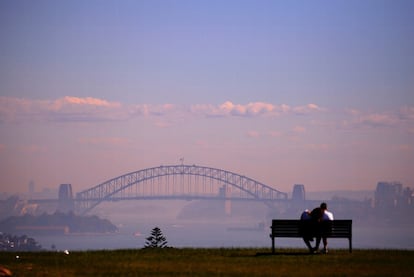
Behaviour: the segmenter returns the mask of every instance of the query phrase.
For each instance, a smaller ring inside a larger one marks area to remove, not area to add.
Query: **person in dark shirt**
[[[311,219],[313,223],[314,224],[312,228],[313,228],[314,236],[316,239],[315,247],[313,248],[312,252],[318,252],[321,240],[323,241],[323,248],[322,252],[327,254],[327,239],[326,234],[330,231],[331,225],[326,221],[330,221],[333,220],[333,214],[327,210],[327,204],[323,202],[320,206],[312,210],[311,215]]]
[[[319,248],[321,240],[321,228],[320,223],[322,220],[323,214],[323,210],[319,207],[312,209],[310,216],[311,216],[312,225],[311,228],[312,229],[313,237],[315,237],[316,241],[315,246],[311,251],[311,252],[316,253],[319,251]]]
[[[311,212],[307,209],[303,211],[300,218],[301,219],[300,232],[304,241],[305,244],[308,248],[311,253],[313,251],[313,247],[312,247],[310,242],[313,241],[312,223]]]

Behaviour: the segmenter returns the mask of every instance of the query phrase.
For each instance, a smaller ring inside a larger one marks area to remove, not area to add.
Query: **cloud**
[[[178,109],[175,105],[171,104],[152,105],[148,104],[136,104],[138,105],[134,105],[130,106],[131,114],[136,116],[140,116],[140,115],[148,117],[149,116],[162,116],[173,113]]]
[[[213,117],[238,116],[245,117],[270,116],[278,116],[291,113],[305,115],[314,112],[319,112],[324,110],[315,104],[310,104],[303,106],[292,107],[286,104],[276,105],[271,103],[261,102],[251,102],[247,104],[235,104],[231,101],[227,101],[217,106],[213,105],[200,104],[192,105],[190,109],[192,113],[206,115],[204,116]]]
[[[405,121],[409,121],[413,122],[414,120],[414,106],[408,107],[410,106],[405,106],[407,107],[402,107],[399,112],[400,118],[400,119]]]
[[[25,114],[29,114],[32,107],[32,101],[31,101],[27,99],[21,99],[17,98],[5,97],[0,96],[0,122],[4,122],[13,121],[15,118]]]
[[[121,105],[120,103],[116,102],[110,102],[106,100],[91,97],[81,98],[77,97],[65,96],[64,98],[53,101],[56,103],[54,103],[57,107],[61,107],[65,105],[85,105],[101,107],[120,107]]]
[[[126,115],[120,103],[116,102],[111,102],[101,99],[89,97],[84,98],[67,96],[62,98],[54,100],[37,100],[8,97],[0,97],[0,122],[10,122],[30,120],[63,121],[87,121],[114,120],[124,118]]]
[[[118,102],[114,102],[103,99],[88,97],[81,98],[81,97],[66,96],[55,100],[37,100],[8,97],[0,97],[0,122],[10,122],[33,121],[33,120],[42,121],[75,122],[126,120],[138,116],[153,117],[165,116],[171,114],[178,113],[179,108],[172,104],[153,105],[147,104],[129,105],[125,105]]]
[[[190,106],[190,110],[193,114],[202,115],[209,117],[214,117],[237,116],[246,116],[247,114],[247,105],[245,105],[235,104],[230,101],[227,101],[223,103],[217,106],[218,105],[204,104],[197,104]]]
[[[382,113],[374,113],[372,114],[362,115],[357,119],[360,124],[367,125],[374,127],[379,126],[391,126],[396,125],[397,122],[398,124],[398,116],[397,118],[394,114]]]
[[[314,112],[320,112],[324,110],[322,108],[315,104],[311,103],[312,104],[306,104],[308,105],[294,107],[292,110],[295,114],[301,115],[305,115]]]
[[[354,127],[358,128],[367,127],[373,128],[386,127],[396,127],[404,125],[413,126],[414,124],[414,107],[404,107],[400,109],[395,111],[390,111],[374,112],[368,113],[353,109],[345,111],[350,117],[350,119],[345,119],[343,122],[343,126],[348,127]]]
[[[219,111],[214,105],[208,104],[194,104],[190,106],[189,111],[191,113],[197,115],[203,115],[211,117],[218,116],[222,116]]]
[[[247,113],[251,115],[268,114],[270,115],[271,114],[276,110],[276,106],[272,104],[268,103],[260,102],[256,102],[254,103],[249,103],[247,106]]]
[[[409,134],[413,134],[414,128],[414,106],[406,106],[401,108],[393,110],[383,111],[377,111],[369,112],[353,109],[349,109],[345,110],[345,114],[338,126],[342,129],[387,129],[402,130]]]
[[[82,97],[67,96],[54,100],[37,100],[8,97],[0,97],[0,122],[11,122],[33,120],[68,122],[76,122],[124,120],[136,117],[181,117],[188,116],[223,117],[272,117],[293,114],[300,114],[302,115],[322,111],[320,107],[315,104],[310,104],[303,106],[292,107],[286,104],[277,105],[265,102],[252,102],[245,104],[239,104],[228,101],[218,105],[206,104],[196,104],[188,106],[180,106],[173,104],[161,104],[157,105],[147,104],[122,104],[118,102],[114,102],[103,99],[90,97]]]

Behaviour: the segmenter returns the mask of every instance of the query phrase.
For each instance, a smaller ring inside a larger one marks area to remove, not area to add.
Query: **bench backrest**
[[[301,220],[285,219],[272,219],[271,233],[272,231],[271,236],[276,237],[301,237],[301,227],[305,222]],[[327,237],[338,238],[352,238],[352,220],[334,220],[332,221],[326,221],[321,223],[326,224],[330,225],[329,231],[325,234]]]

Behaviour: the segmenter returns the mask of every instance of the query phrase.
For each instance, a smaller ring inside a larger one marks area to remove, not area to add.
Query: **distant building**
[[[398,182],[378,182],[375,194],[375,208],[380,209],[392,209],[406,206],[411,205],[412,199],[412,191],[409,187],[404,189],[402,184]]]

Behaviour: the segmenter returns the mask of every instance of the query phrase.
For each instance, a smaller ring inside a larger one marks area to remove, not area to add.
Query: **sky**
[[[71,183],[76,193],[122,174],[154,166],[184,163],[224,169],[246,176],[285,192],[291,192],[294,183],[304,184],[307,191],[330,190],[374,190],[378,181],[400,181],[405,186],[414,187],[414,2],[394,0],[338,1],[155,1],[77,1],[42,1],[2,0],[0,4],[0,192],[27,192],[29,182],[34,181],[36,190],[56,188],[62,183]]]

